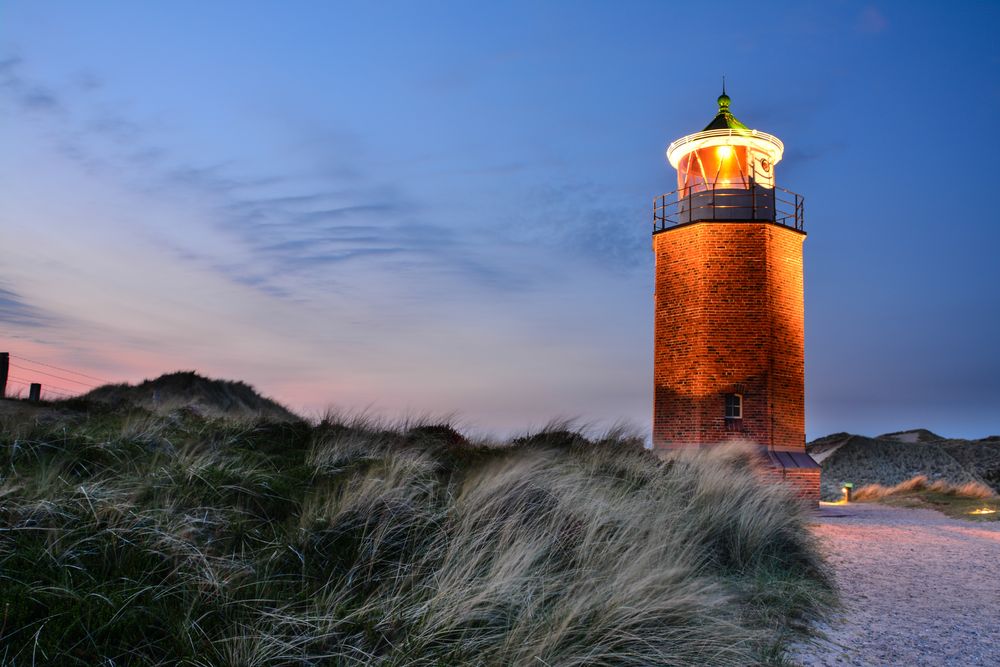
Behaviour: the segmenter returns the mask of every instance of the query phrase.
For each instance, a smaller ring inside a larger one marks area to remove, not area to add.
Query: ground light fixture
[[[982,507],[969,512],[970,515],[986,515],[993,514],[997,512],[997,510],[992,508],[986,507]]]
[[[850,482],[843,483],[841,488],[843,496],[842,495],[842,500],[844,503],[851,502],[852,498],[854,484]]]

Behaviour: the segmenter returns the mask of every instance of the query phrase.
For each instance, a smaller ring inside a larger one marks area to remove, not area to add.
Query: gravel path
[[[833,666],[1000,665],[1000,522],[974,523],[950,518],[930,510],[904,509],[871,504],[854,504],[844,507],[822,507],[814,528],[832,565],[846,607],[830,623],[819,626],[827,639],[796,647],[792,659],[806,666]]]

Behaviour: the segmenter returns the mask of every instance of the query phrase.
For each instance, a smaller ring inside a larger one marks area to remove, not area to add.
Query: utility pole
[[[0,399],[5,398],[6,396],[6,386],[8,378],[9,366],[9,352],[0,353]]]

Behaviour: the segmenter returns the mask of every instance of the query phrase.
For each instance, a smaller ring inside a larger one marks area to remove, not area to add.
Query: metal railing
[[[661,195],[653,200],[653,234],[678,225],[704,221],[726,222],[755,221],[771,222],[801,231],[804,223],[804,199],[801,195],[779,187],[767,188],[757,185],[749,188],[717,187],[686,188]]]

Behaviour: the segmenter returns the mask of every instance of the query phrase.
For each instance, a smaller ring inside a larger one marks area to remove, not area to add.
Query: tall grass
[[[743,665],[780,661],[784,637],[833,600],[830,582],[806,528],[804,511],[783,489],[759,482],[750,451],[738,447],[688,454],[661,462],[642,449],[640,440],[622,428],[591,440],[562,425],[504,443],[469,442],[449,425],[413,421],[399,425],[329,416],[318,424],[217,421],[183,411],[160,417],[136,410],[40,421],[6,419],[0,426],[0,664],[377,665]]]
[[[916,475],[909,479],[892,486],[885,486],[878,484],[871,484],[860,487],[853,495],[854,500],[863,502],[881,500],[887,498],[926,491],[931,493],[958,498],[971,499],[983,499],[992,497],[996,495],[992,488],[980,482],[967,482],[956,484],[943,480],[930,481],[926,475]]]

